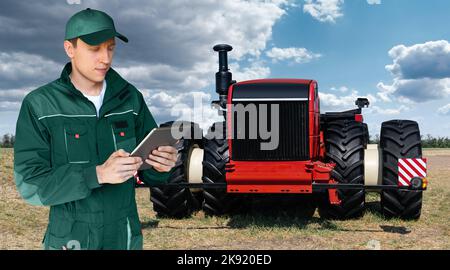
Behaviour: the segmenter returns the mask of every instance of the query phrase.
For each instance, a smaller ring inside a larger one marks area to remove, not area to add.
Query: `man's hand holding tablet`
[[[131,156],[141,157],[144,162],[139,169],[140,170],[148,169],[152,167],[159,172],[168,172],[174,167],[177,160],[177,156],[178,152],[174,146],[179,141],[172,136],[170,127],[154,128],[132,152],[130,155]]]
[[[172,146],[159,146],[158,149],[153,150],[149,155],[145,162],[153,167],[156,171],[161,172],[168,172],[174,167],[177,160],[177,153],[178,153],[177,149]]]

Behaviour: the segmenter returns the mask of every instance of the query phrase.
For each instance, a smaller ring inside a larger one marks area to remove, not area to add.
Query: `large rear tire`
[[[153,207],[158,217],[169,218],[182,218],[189,217],[192,213],[194,211],[200,208],[201,204],[199,197],[192,193],[189,188],[185,188],[169,186],[163,186],[161,187],[154,187],[150,188],[150,199],[153,204]],[[202,146],[203,141],[202,139],[182,138],[177,146],[179,157],[173,170],[168,180],[168,183],[187,183],[187,168],[190,151],[192,147]],[[186,122],[186,127],[191,127],[191,134],[195,134],[193,129],[200,129],[197,133],[202,131],[196,123]],[[161,125],[162,126],[171,126],[173,122],[168,122]]]
[[[364,149],[366,132],[363,123],[352,120],[335,120],[326,123],[325,137],[326,145],[326,162],[335,162],[336,166],[332,172],[333,179],[339,183],[347,184],[364,184]],[[365,206],[365,192],[362,188],[361,190],[338,190],[338,196],[341,201],[341,205],[333,205],[327,200],[319,205],[319,211],[320,215],[326,218],[337,219],[344,219],[357,218],[363,215]]]
[[[383,160],[382,165],[383,185],[398,185],[398,158],[422,158],[422,153],[421,140],[419,128],[417,122],[408,120],[390,120],[392,121],[383,122],[381,127],[380,142],[380,146]],[[381,208],[384,215],[388,218],[419,219],[421,214],[422,202],[422,191],[396,190],[383,190],[381,193]]]
[[[211,127],[204,141],[203,177],[202,178],[204,183],[208,184],[215,183],[226,183],[225,176],[225,164],[229,162],[228,144],[226,139],[225,122],[216,122]],[[203,194],[204,196],[203,209],[206,215],[222,215],[230,213],[237,209],[239,204],[238,197],[234,194],[228,194],[226,188],[213,188],[209,189],[204,189]],[[215,129],[222,129],[223,133],[223,138],[213,138],[212,134],[217,130]]]

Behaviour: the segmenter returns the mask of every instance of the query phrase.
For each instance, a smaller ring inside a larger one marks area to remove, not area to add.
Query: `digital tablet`
[[[145,162],[151,152],[156,149],[160,146],[173,146],[177,143],[178,139],[173,138],[171,131],[171,127],[162,127],[158,128],[154,128],[139,144],[132,152],[129,156],[138,157],[142,157],[143,163],[139,169],[140,170],[150,169],[152,166]]]

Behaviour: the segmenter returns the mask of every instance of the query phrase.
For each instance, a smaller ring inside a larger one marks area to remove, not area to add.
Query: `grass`
[[[450,149],[426,149],[424,155],[429,158],[429,189],[425,192],[421,219],[417,221],[405,221],[397,219],[386,220],[379,212],[379,194],[369,193],[366,198],[367,208],[365,215],[358,220],[336,221],[322,219],[313,208],[297,210],[292,207],[293,203],[280,204],[279,198],[262,198],[249,203],[246,214],[221,217],[205,217],[202,211],[197,212],[187,219],[160,219],[156,217],[149,199],[149,190],[144,188],[138,189],[136,198],[143,228],[145,249],[298,249],[370,249],[373,243],[378,243],[381,249],[450,249],[450,183],[448,179],[450,175]],[[12,167],[13,158],[12,149],[0,149],[1,194],[0,209],[0,249],[40,249],[47,222],[48,208],[27,205],[18,195],[14,185]],[[302,206],[307,201],[299,199],[297,203]]]

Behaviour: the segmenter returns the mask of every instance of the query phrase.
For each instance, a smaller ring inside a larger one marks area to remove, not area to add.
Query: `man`
[[[25,200],[34,205],[50,205],[49,223],[43,242],[45,249],[142,249],[142,234],[136,206],[133,176],[142,163],[146,162],[153,166],[150,170],[139,171],[140,179],[148,183],[158,183],[166,181],[177,158],[177,150],[170,146],[163,146],[152,152],[146,160],[128,156],[134,148],[157,124],[148,109],[140,92],[111,68],[115,44],[115,36],[127,43],[127,38],[116,31],[112,18],[104,12],[87,8],[75,14],[67,21],[64,45],[65,50],[71,61],[65,65],[60,78],[29,93],[23,101],[16,127],[16,138],[14,164],[15,181],[18,189]]]

